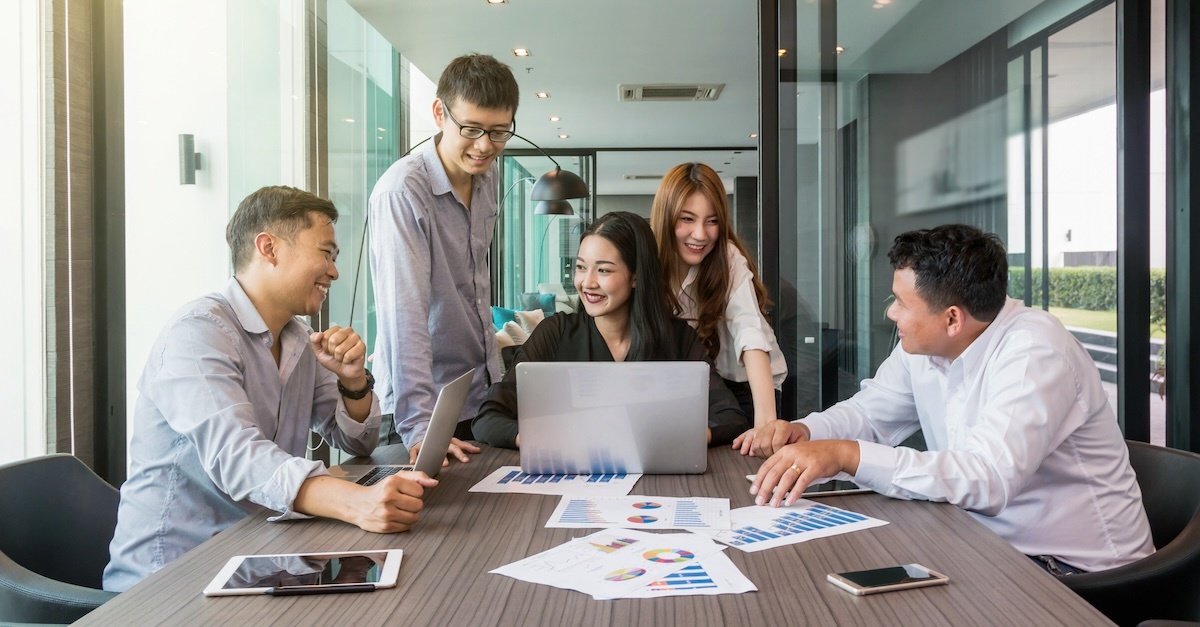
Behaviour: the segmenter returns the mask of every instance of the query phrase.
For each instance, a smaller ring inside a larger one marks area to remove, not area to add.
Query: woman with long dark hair
[[[525,361],[707,361],[705,348],[694,331],[686,323],[672,316],[672,303],[664,285],[652,231],[644,218],[628,212],[613,212],[600,217],[583,234],[575,264],[574,281],[584,311],[550,316],[538,325],[521,349],[501,382],[493,385],[472,426],[475,437],[489,445],[519,448],[516,364]],[[727,443],[750,426],[744,413],[714,370],[710,378],[709,444]]]

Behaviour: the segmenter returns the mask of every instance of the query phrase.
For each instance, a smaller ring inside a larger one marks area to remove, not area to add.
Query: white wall
[[[124,1],[126,145],[126,304],[128,415],[131,420],[137,397],[136,386],[153,341],[172,312],[190,299],[221,288],[230,274],[223,230],[230,214],[228,168],[229,141],[227,49],[227,3],[189,0],[128,0]],[[194,134],[196,151],[203,155],[195,185],[179,185],[178,134]]]
[[[9,271],[10,289],[17,291],[17,306],[0,308],[0,327],[8,332],[11,353],[0,361],[0,448],[0,463],[46,453],[44,410],[45,399],[44,296],[43,258],[44,252],[41,135],[44,121],[41,111],[41,53],[42,33],[38,3],[20,2],[4,8],[5,19],[0,20],[0,105],[0,162],[0,189],[6,190],[7,202],[0,204],[0,266]]]

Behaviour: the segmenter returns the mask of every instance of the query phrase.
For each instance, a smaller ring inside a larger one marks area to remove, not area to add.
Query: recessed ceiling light
[[[758,133],[751,133],[750,135],[749,133],[749,138],[756,138],[758,137]]]
[[[551,96],[546,92],[537,92],[536,94],[537,98],[543,99],[547,99]]]
[[[557,136],[561,139],[565,139],[569,138],[569,135],[567,134],[560,134]]]
[[[488,5],[489,4],[502,4],[507,2],[507,0],[487,0]]]
[[[348,123],[354,123],[355,121],[354,119],[350,118],[345,118],[344,121]]]
[[[518,57],[528,57],[532,55],[529,50],[525,48],[514,48],[513,51],[514,55]]]
[[[383,127],[378,127],[377,130],[381,132],[386,132],[386,129]]]
[[[553,122],[557,122],[561,120],[560,116],[554,115],[556,116],[550,116],[549,120]]]
[[[843,47],[839,45],[835,47],[835,53],[840,54],[844,52],[845,51],[844,47]]]
[[[781,58],[787,56],[788,52],[789,51],[785,48],[782,48],[778,49],[778,56]]]

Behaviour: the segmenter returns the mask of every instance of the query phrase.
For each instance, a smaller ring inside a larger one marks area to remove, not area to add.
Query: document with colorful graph
[[[668,576],[715,553],[719,553],[724,549],[707,538],[693,534],[658,535],[628,529],[608,529],[572,541],[519,561],[495,569],[489,572],[530,582],[579,591],[601,599],[621,598],[653,582],[665,581]]]
[[[718,530],[731,528],[729,502],[728,498],[686,497],[612,496],[569,495],[563,497],[546,524],[546,528],[625,528],[655,530]]]
[[[691,563],[659,580],[653,581],[629,594],[624,598],[655,598],[671,596],[735,594],[757,591],[757,587],[740,571],[724,552],[714,552],[704,556],[703,560]]]
[[[821,503],[800,499],[790,507],[751,506],[731,511],[732,529],[712,532],[701,530],[697,531],[740,550],[751,552],[889,524],[885,521]]]
[[[530,474],[524,473],[519,466],[502,466],[469,489],[470,492],[505,493],[519,493],[553,495],[577,494],[598,495],[628,495],[642,474],[615,473],[609,474]]]

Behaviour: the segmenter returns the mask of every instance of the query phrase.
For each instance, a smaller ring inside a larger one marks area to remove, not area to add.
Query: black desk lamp
[[[527,142],[555,164],[555,169],[542,175],[536,182],[531,193],[531,200],[538,201],[533,214],[542,215],[573,215],[574,212],[567,199],[587,198],[590,194],[588,187],[582,178],[573,172],[562,169],[559,163],[536,144],[528,139],[514,133],[513,136]]]

